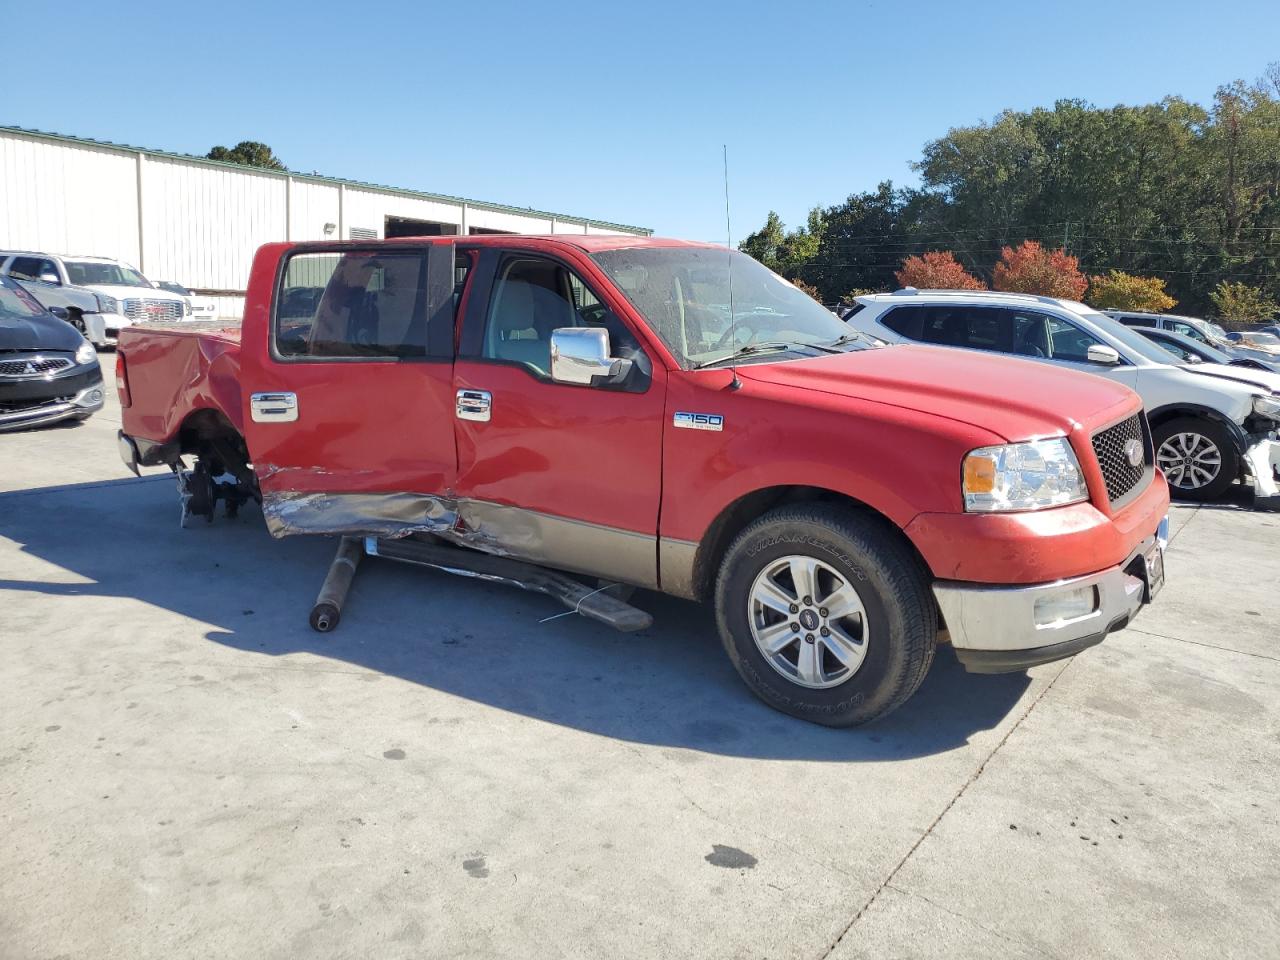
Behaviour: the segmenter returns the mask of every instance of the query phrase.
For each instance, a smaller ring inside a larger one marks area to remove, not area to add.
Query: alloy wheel
[[[1217,444],[1202,434],[1191,432],[1181,432],[1170,435],[1161,445],[1157,453],[1157,463],[1171,485],[1183,490],[1195,490],[1207,486],[1217,478],[1222,468],[1222,455]]]
[[[810,688],[825,689],[839,685],[855,674],[865,658],[869,640],[866,610],[858,591],[843,575],[827,564],[810,556],[789,555],[770,562],[755,578],[749,596],[749,624],[758,650],[778,673],[794,683]]]

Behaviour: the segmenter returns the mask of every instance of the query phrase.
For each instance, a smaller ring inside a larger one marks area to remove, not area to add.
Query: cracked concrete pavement
[[[1167,590],[1130,628],[1073,660],[1006,677],[967,676],[944,649],[918,696],[885,722],[849,732],[814,728],[774,713],[747,694],[724,657],[705,609],[651,594],[638,601],[657,616],[651,631],[626,637],[576,617],[538,623],[557,608],[544,598],[373,560],[361,569],[341,628],[315,635],[305,619],[333,549],[329,541],[271,541],[256,511],[181,531],[168,476],[129,477],[115,457],[115,402],[86,425],[0,438],[0,824],[0,957],[808,957],[1275,957],[1280,941],[1280,655],[1277,651],[1280,516],[1252,513],[1241,498],[1220,507],[1175,509]]]

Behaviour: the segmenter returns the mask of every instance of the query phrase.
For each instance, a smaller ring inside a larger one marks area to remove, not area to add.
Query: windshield
[[[856,332],[815,300],[750,257],[739,252],[709,247],[644,247],[602,251],[592,257],[643,316],[684,367],[694,367],[724,360],[746,347],[759,346],[755,359],[776,359],[783,348],[797,349],[809,356],[842,337],[856,336]],[[867,348],[871,343],[861,338],[852,348]]]
[[[1247,342],[1271,347],[1280,346],[1280,339],[1275,334],[1256,332],[1256,333],[1244,333],[1241,337]]]
[[[1227,340],[1227,331],[1219,324],[1210,322],[1209,325],[1210,330],[1215,337],[1219,340]]]
[[[1231,364],[1234,358],[1227,353],[1212,346],[1191,338],[1172,333],[1167,333],[1170,342],[1180,348],[1208,362],[1223,364]],[[1164,342],[1157,339],[1157,343]]]
[[[158,281],[154,285],[160,289],[183,296],[190,296],[190,291],[178,283],[170,281]]]
[[[65,261],[69,283],[79,286],[96,285],[109,285],[151,287],[150,282],[136,270],[121,264],[87,261]]]
[[[1155,343],[1133,329],[1105,314],[1088,310],[1078,310],[1077,312],[1130,351],[1139,355],[1151,362],[1167,365],[1180,365],[1185,362],[1179,357]]]
[[[0,323],[23,321],[35,316],[42,316],[44,311],[40,306],[26,291],[11,285],[6,281],[0,280]]]

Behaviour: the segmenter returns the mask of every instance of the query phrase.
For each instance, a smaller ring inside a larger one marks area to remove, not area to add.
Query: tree
[[[1067,254],[1064,249],[1045,250],[1038,241],[1027,240],[1016,247],[1006,246],[1002,248],[1000,261],[995,265],[993,272],[993,288],[1002,291],[1034,294],[1079,300],[1084,294],[1089,282],[1080,271],[1078,258]]]
[[[254,141],[243,141],[230,148],[219,146],[213,147],[206,156],[208,159],[274,170],[287,170],[285,166],[274,154],[270,147],[262,143]]]
[[[822,302],[822,296],[819,290],[815,287],[804,282],[803,280],[797,278],[790,281],[794,286],[820,303]]]
[[[951,251],[927,251],[917,256],[909,256],[904,259],[901,267],[895,274],[900,286],[927,289],[953,289],[976,290],[986,289],[986,284],[971,274],[958,262]]]
[[[1240,282],[1221,281],[1209,296],[1217,312],[1218,317],[1225,322],[1237,324],[1250,324],[1271,319],[1276,314],[1280,307],[1259,288]]]
[[[1165,292],[1165,281],[1155,277],[1139,277],[1114,269],[1103,275],[1089,277],[1088,302],[1099,309],[1112,309],[1156,313],[1167,312],[1178,302]]]

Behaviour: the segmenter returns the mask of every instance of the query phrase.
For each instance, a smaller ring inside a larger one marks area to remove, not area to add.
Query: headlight
[[[119,303],[117,299],[113,297],[101,294],[95,294],[98,306],[99,312],[104,313],[119,313]]]
[[[969,453],[963,462],[962,480],[965,509],[969,512],[996,512],[1036,510],[1088,500],[1088,492],[1075,453],[1065,437],[1046,440],[979,448]]]
[[[75,355],[75,362],[80,365],[85,365],[97,362],[97,354],[93,344],[86,341],[79,346]]]
[[[1280,421],[1280,398],[1272,397],[1256,396],[1253,401],[1253,412],[1258,415],[1270,419]]]

